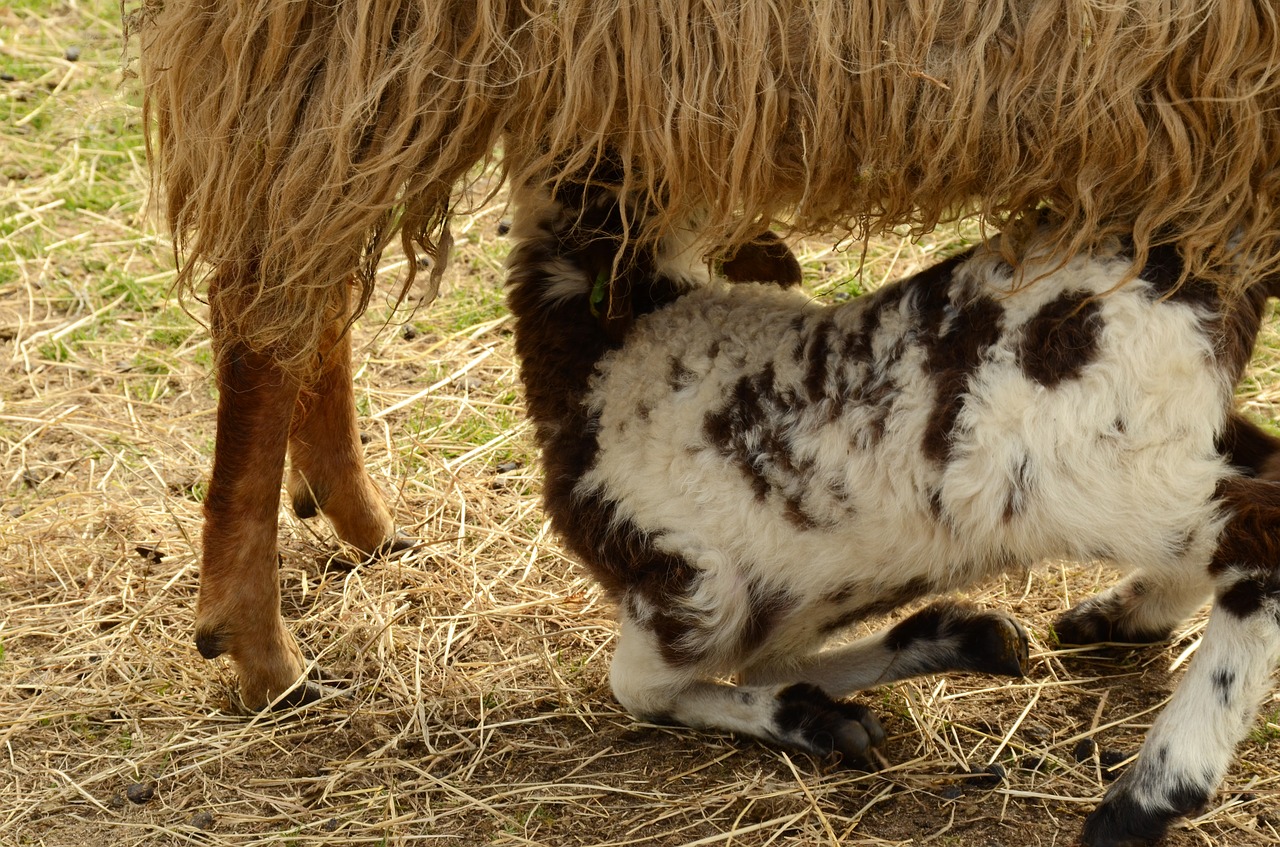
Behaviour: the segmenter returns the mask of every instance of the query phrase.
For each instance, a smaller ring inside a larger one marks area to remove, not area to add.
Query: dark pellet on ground
[[[331,818],[323,825],[323,829],[328,832],[332,832],[337,830],[339,825],[337,818]]]
[[[194,814],[191,818],[189,822],[191,826],[197,829],[204,830],[210,829],[214,822],[214,818],[211,812],[205,811],[201,811]]]
[[[1097,742],[1090,738],[1085,738],[1078,742],[1073,749],[1073,757],[1076,762],[1083,762],[1092,758],[1097,749]]]
[[[939,796],[945,800],[955,800],[961,798],[964,793],[963,788],[957,785],[952,785],[942,790]]]
[[[154,797],[155,791],[155,787],[154,783],[133,783],[126,788],[125,795],[130,802],[137,804],[143,804],[149,801]]]
[[[1006,771],[1004,767],[996,762],[979,771],[973,771],[968,781],[973,786],[985,789],[996,788],[1006,777]]]
[[[362,432],[359,436],[360,442],[362,444],[369,444],[373,440],[371,435]]]
[[[507,461],[499,464],[496,468],[496,472],[502,474],[509,473],[519,469],[522,465],[518,462],[514,461]]]
[[[497,234],[500,236],[504,236],[508,235],[511,229],[511,222],[508,218],[500,221],[497,227]]]
[[[402,327],[401,334],[402,338],[407,341],[411,341],[418,337],[418,330],[411,324],[406,324]]]
[[[72,62],[78,61],[81,56],[81,49],[77,46],[72,46],[67,48],[66,49],[64,55],[66,60]]]
[[[0,73],[0,81],[7,82],[12,82],[16,81],[16,77],[13,74],[5,72],[7,73]]]
[[[1036,742],[1046,742],[1050,740],[1051,734],[1049,730],[1041,726],[1024,726],[1021,733],[1024,738]]]
[[[1034,755],[1027,755],[1020,760],[1019,765],[1023,770],[1037,771],[1044,767],[1046,763],[1045,757]]]

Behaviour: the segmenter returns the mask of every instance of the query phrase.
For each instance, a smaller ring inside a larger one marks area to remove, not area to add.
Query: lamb
[[[627,238],[644,214],[620,208],[612,185],[587,182],[518,191],[508,286],[521,374],[545,467],[545,508],[567,547],[596,577],[620,609],[620,637],[610,672],[614,695],[637,718],[741,733],[796,750],[864,764],[885,734],[868,708],[841,699],[856,691],[917,675],[960,670],[1019,676],[1028,666],[1027,635],[1011,616],[939,600],[875,635],[824,650],[823,643],[855,622],[1049,558],[1113,561],[1131,572],[1125,581],[1064,613],[1054,629],[1064,643],[1159,641],[1212,596],[1214,605],[1202,645],[1134,763],[1087,820],[1081,840],[1089,846],[1155,844],[1173,820],[1203,806],[1222,779],[1280,650],[1280,486],[1273,482],[1280,443],[1232,411],[1232,394],[1254,343],[1269,285],[1253,284],[1234,302],[1196,279],[1177,287],[1182,271],[1176,248],[1157,248],[1134,279],[1126,244],[1110,243],[1063,263],[1045,260],[1034,235],[1016,248],[1024,263],[1016,270],[1002,259],[1000,238],[849,303],[828,308],[774,285],[731,285],[708,274],[686,238],[641,242]]]
[[[180,293],[208,300],[218,394],[217,433],[205,507],[195,641],[202,656],[231,661],[247,708],[304,703],[321,693],[307,683],[304,653],[281,614],[277,574],[279,481],[287,472],[289,496],[299,517],[323,516],[343,542],[372,556],[402,546],[392,511],[364,466],[351,384],[353,370],[346,332],[373,297],[380,254],[398,235],[408,258],[399,294],[409,291],[420,259],[431,268],[422,295],[433,296],[448,263],[450,219],[467,207],[478,165],[502,150],[501,170],[517,185],[533,174],[564,177],[611,159],[629,197],[650,207],[642,237],[657,237],[696,214],[707,241],[735,248],[778,220],[807,232],[870,234],[905,226],[922,233],[963,207],[1002,225],[1044,205],[1056,210],[1054,241],[1064,256],[1120,232],[1132,240],[1135,260],[1161,239],[1176,239],[1187,269],[1231,289],[1229,268],[1238,257],[1279,268],[1280,205],[1251,199],[1280,197],[1280,17],[1270,0],[1160,0],[1036,2],[1029,0],[816,0],[760,3],[753,0],[438,0],[428,3],[397,0],[138,0],[127,3],[126,32],[136,33],[153,187],[173,235]]]

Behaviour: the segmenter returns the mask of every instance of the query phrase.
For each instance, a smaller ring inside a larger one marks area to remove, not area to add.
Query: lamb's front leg
[[[983,610],[961,603],[943,601],[931,604],[889,628],[846,645],[803,656],[771,656],[757,661],[740,675],[744,682],[755,685],[788,682],[812,683],[835,697],[919,676],[951,672],[968,672],[1019,677],[1029,670],[1029,642],[1025,630],[1014,618],[1001,612]]]
[[[712,681],[697,663],[680,664],[664,656],[655,632],[625,615],[610,673],[612,688],[620,703],[639,719],[737,733],[824,758],[838,754],[847,765],[864,766],[870,761],[870,750],[882,744],[886,736],[877,719],[865,706],[833,700],[814,685],[800,684],[735,686]]]
[[[1100,806],[1087,820],[1081,840],[1086,847],[1137,847],[1156,843],[1174,820],[1205,806],[1228,769],[1236,745],[1245,735],[1268,684],[1275,659],[1280,655],[1280,503],[1280,485],[1260,480],[1232,479],[1220,486],[1225,506],[1232,512],[1211,567],[1217,582],[1214,605],[1202,642],[1181,684],[1147,736],[1136,763],[1108,792]]]

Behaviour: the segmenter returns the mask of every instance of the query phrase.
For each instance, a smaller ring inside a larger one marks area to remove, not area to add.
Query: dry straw
[[[1183,668],[1203,622],[1193,622],[1169,644],[1140,650],[1038,651],[1030,679],[1010,683],[967,675],[919,680],[860,695],[889,726],[888,767],[877,775],[838,770],[749,741],[635,722],[610,698],[607,677],[614,628],[609,606],[544,528],[532,439],[524,427],[510,336],[499,305],[504,240],[496,236],[502,201],[456,221],[457,256],[446,294],[406,332],[371,333],[383,321],[403,321],[375,297],[370,318],[353,329],[368,464],[404,529],[424,544],[406,557],[343,571],[330,556],[348,557],[322,523],[280,515],[284,612],[318,666],[348,679],[348,696],[280,716],[239,714],[230,708],[236,680],[225,661],[204,662],[192,644],[203,483],[215,424],[208,344],[204,328],[163,302],[169,247],[139,212],[147,184],[137,109],[120,91],[114,0],[71,3],[0,5],[0,68],[17,79],[0,83],[0,209],[0,791],[0,845],[203,845],[210,847],[481,845],[556,847],[738,847],[916,845],[1066,845],[1108,784],[1104,757],[1130,754]],[[1167,847],[1280,845],[1280,720],[1272,700],[1240,750],[1226,785],[1203,815],[1171,834]],[[1110,581],[1092,569],[1047,566],[968,598],[1013,612],[1039,640],[1058,611]],[[910,273],[972,235],[871,246],[865,278],[879,281]],[[1252,411],[1275,416],[1278,337],[1269,331],[1243,400]],[[797,248],[820,297],[849,281],[849,258],[814,242]],[[962,779],[959,766],[981,770],[994,761],[1007,770],[1004,781]],[[379,277],[403,274],[403,257],[385,259]],[[69,44],[83,48],[78,62],[64,58]]]
[[[462,0],[329,3],[316,0],[150,0],[137,16],[148,117],[155,129],[153,159],[183,263],[180,285],[196,291],[212,266],[212,305],[229,313],[234,334],[301,367],[342,279],[359,271],[368,292],[377,255],[398,229],[410,258],[419,249],[439,261],[447,247],[447,221],[473,169],[503,139],[506,168],[515,175],[576,172],[605,152],[624,163],[627,185],[676,220],[697,212],[717,239],[744,234],[762,220],[788,220],[802,230],[868,235],[904,224],[920,232],[966,208],[1001,226],[1040,204],[1057,212],[1059,247],[1079,252],[1109,234],[1130,234],[1138,249],[1176,238],[1194,274],[1233,282],[1228,268],[1241,255],[1275,269],[1280,217],[1280,14],[1271,0],[908,0]]]

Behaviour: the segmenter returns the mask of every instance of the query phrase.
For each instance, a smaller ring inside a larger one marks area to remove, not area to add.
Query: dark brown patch
[[[804,358],[806,344],[805,323],[805,318],[804,314],[798,314],[791,320],[787,334],[793,337],[791,351],[791,359],[797,363],[801,363]]]
[[[785,497],[793,497],[808,485],[812,469],[812,460],[797,457],[790,441],[788,419],[798,404],[794,392],[777,386],[773,366],[768,364],[760,373],[739,378],[727,403],[718,410],[710,412],[704,417],[703,434],[710,446],[736,466],[750,483],[757,498],[763,502],[775,489]]]
[[[929,502],[929,510],[931,515],[935,521],[942,522],[946,522],[946,515],[944,506],[942,502],[942,494],[941,489],[934,488],[930,493]]]
[[[789,288],[799,284],[802,279],[802,269],[797,259],[781,237],[767,230],[740,247],[732,257],[724,260],[721,265],[721,272],[730,282],[772,282],[784,288]]]
[[[768,640],[769,635],[779,626],[788,613],[796,608],[796,598],[788,592],[780,589],[766,590],[757,582],[752,582],[748,588],[750,607],[750,612],[740,634],[740,655],[745,656],[753,652]]]
[[[801,498],[797,496],[786,497],[784,508],[784,516],[792,526],[799,530],[804,531],[815,529],[818,525],[818,521],[806,512]]]
[[[697,373],[685,365],[683,361],[674,356],[669,356],[667,381],[669,388],[673,391],[679,391],[692,385],[698,378]]]
[[[1086,292],[1064,293],[1041,308],[1025,325],[1018,351],[1019,366],[1029,378],[1048,388],[1053,388],[1065,380],[1076,379],[1097,356],[1099,334],[1103,326],[1100,304],[1094,296]]]
[[[1232,411],[1228,415],[1216,442],[1216,448],[1230,464],[1246,476],[1259,477],[1274,469],[1276,459],[1280,454],[1280,439],[1272,435],[1250,421],[1237,411]]]
[[[1229,513],[1230,517],[1219,538],[1218,547],[1211,560],[1210,574],[1219,575],[1232,568],[1239,568],[1249,572],[1273,574],[1280,565],[1280,484],[1263,480],[1234,477],[1228,477],[1219,482],[1215,497]]]
[[[1220,307],[1221,301],[1216,287],[1210,283],[1194,278],[1183,279],[1185,264],[1175,244],[1164,244],[1151,248],[1139,276],[1146,283],[1153,299],[1182,303],[1216,312]]]
[[[1220,607],[1238,619],[1244,619],[1257,613],[1262,607],[1264,600],[1269,593],[1267,581],[1260,577],[1247,577],[1239,580],[1215,598],[1215,606]]]
[[[1234,300],[1225,301],[1213,283],[1190,277],[1179,284],[1185,266],[1175,245],[1162,245],[1151,250],[1140,277],[1148,283],[1153,298],[1192,306],[1203,316],[1213,337],[1218,357],[1226,375],[1233,383],[1239,380],[1251,356],[1268,296],[1275,295],[1275,280],[1263,280],[1250,286]]]
[[[806,371],[803,383],[807,395],[811,403],[816,403],[827,396],[828,375],[832,368],[839,369],[842,363],[836,357],[836,349],[833,342],[837,333],[833,316],[829,311],[820,320],[813,330],[808,334],[805,352]]]
[[[1215,348],[1218,352],[1219,360],[1225,374],[1232,384],[1238,382],[1250,360],[1261,325],[1268,295],[1267,288],[1255,284],[1239,296],[1219,319],[1216,326]]]
[[[1029,473],[1029,458],[1024,456],[1011,482],[1002,515],[1003,522],[1008,523],[1024,511],[1030,488]]]
[[[882,616],[913,600],[936,591],[936,587],[925,577],[915,577],[903,584],[881,588],[877,597],[840,613],[820,627],[822,633],[829,634],[870,617]],[[854,600],[859,596],[876,593],[871,584],[859,582],[845,585],[828,595],[834,604],[841,604]]]
[[[697,661],[696,639],[687,637],[698,625],[676,612],[691,590],[698,573],[684,558],[658,549],[656,536],[619,517],[616,503],[592,494],[578,495],[574,488],[596,461],[598,421],[582,403],[599,358],[617,345],[612,328],[590,318],[587,295],[549,303],[542,298],[549,281],[544,270],[552,258],[565,258],[583,271],[586,280],[610,273],[612,299],[628,298],[630,314],[643,314],[679,295],[675,282],[656,276],[651,255],[643,251],[622,258],[620,273],[614,274],[623,228],[617,209],[606,190],[587,186],[567,186],[573,208],[581,211],[573,224],[547,238],[519,243],[512,254],[508,302],[516,320],[515,343],[528,405],[545,468],[544,501],[552,523],[568,548],[616,601],[625,603],[628,597],[644,598],[656,612],[649,621],[666,660],[675,664]],[[676,362],[671,369],[673,376],[683,378],[685,367]]]
[[[982,363],[988,351],[1000,338],[1004,308],[993,299],[983,296],[963,304],[945,332],[939,334],[937,330],[923,338],[926,348],[926,369],[935,382],[936,400],[935,410],[926,427],[922,446],[926,456],[936,462],[945,462],[950,458],[956,424],[963,407],[971,376]],[[943,316],[944,307],[937,310],[938,320]]]

